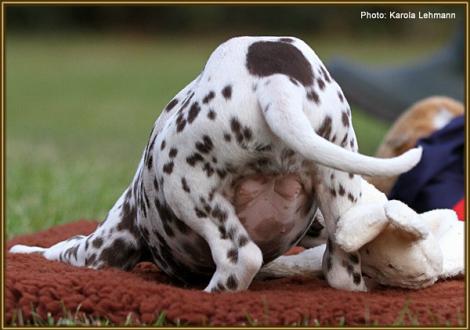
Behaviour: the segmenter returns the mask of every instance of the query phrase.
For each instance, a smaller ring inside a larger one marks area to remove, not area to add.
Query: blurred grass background
[[[372,65],[400,63],[427,55],[443,45],[452,31],[450,27],[443,28],[438,26],[431,33],[412,26],[395,28],[391,32],[383,28],[372,32],[362,26],[352,30],[340,20],[337,26],[328,25],[313,32],[283,23],[290,28],[251,25],[237,29],[237,25],[213,31],[211,26],[205,28],[211,33],[198,33],[190,28],[170,32],[160,29],[135,29],[127,27],[108,30],[100,28],[84,29],[88,22],[86,16],[81,22],[58,33],[54,26],[62,26],[61,20],[49,21],[45,28],[37,30],[34,24],[10,24],[7,30],[6,50],[6,228],[8,237],[31,232],[76,219],[102,219],[132,178],[151,128],[160,111],[171,98],[201,71],[210,53],[221,42],[233,36],[243,34],[259,34],[300,35],[327,64],[331,56],[339,55]],[[361,152],[372,155],[390,124],[374,118],[353,106],[353,121]],[[183,16],[187,15],[184,9],[179,9]],[[423,32],[433,37],[423,38]]]

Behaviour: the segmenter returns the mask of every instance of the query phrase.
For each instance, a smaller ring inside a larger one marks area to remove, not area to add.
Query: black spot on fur
[[[352,179],[354,178],[354,174],[353,173],[349,173],[349,178]]]
[[[332,127],[332,120],[330,116],[326,116],[323,121],[319,129],[317,130],[317,134],[321,136],[326,139],[329,139],[331,133]]]
[[[69,260],[71,260],[71,257],[75,257],[73,258],[77,259],[77,255],[78,249],[80,245],[76,245],[76,246],[71,247],[66,250],[63,256]]]
[[[229,250],[227,254],[227,259],[228,257],[229,261],[235,264],[238,262],[238,249],[234,248],[233,248]]]
[[[323,90],[325,88],[325,84],[323,80],[321,78],[317,78],[317,82],[320,89]]]
[[[320,67],[320,68],[324,78],[327,82],[331,82],[331,79],[329,74],[323,66]]]
[[[349,260],[355,264],[358,264],[359,262],[359,257],[355,254],[349,254]]]
[[[203,142],[199,141],[195,143],[195,146],[198,151],[204,154],[206,154],[210,152],[213,148],[213,144],[211,139],[208,135],[204,135],[202,141]]]
[[[95,239],[92,242],[93,247],[97,248],[97,249],[101,247],[103,243],[103,239],[99,237]]]
[[[307,92],[307,98],[312,101],[316,103],[317,104],[321,103],[320,102],[320,99],[318,94],[313,90],[311,90]]]
[[[117,227],[118,231],[126,230],[128,231],[137,238],[139,235],[139,231],[135,225],[136,213],[136,207],[130,203],[130,189],[127,194],[124,202],[122,208],[120,216],[121,216],[121,220]]]
[[[148,149],[148,153],[150,153],[152,150],[154,146],[156,138],[158,137],[158,134],[155,134],[152,139],[149,145]]]
[[[227,173],[227,171],[223,169],[217,169],[216,172],[221,179],[224,179],[226,177]]]
[[[147,207],[150,207],[150,203],[148,197],[148,196],[145,190],[143,190],[143,193],[145,204]]]
[[[292,43],[295,41],[291,38],[285,37],[281,38],[279,38],[280,43],[281,42]]]
[[[248,243],[249,239],[244,235],[241,235],[238,239],[238,243],[239,247],[243,247],[244,246]]]
[[[216,205],[213,209],[211,215],[215,218],[221,223],[224,223],[227,219],[228,217],[227,212],[226,212],[221,209],[220,209],[219,205]]]
[[[194,209],[197,217],[200,218],[206,218],[207,216],[207,214],[203,211],[196,207]]]
[[[175,98],[176,99],[171,100],[168,104],[165,109],[166,109],[167,112],[171,111],[176,105],[178,102],[179,101]]]
[[[231,135],[228,133],[224,133],[224,139],[226,142],[230,142],[231,140]]]
[[[342,148],[343,147],[344,148],[347,144],[348,134],[346,133],[342,140],[340,144]]]
[[[350,146],[353,150],[355,144],[354,140],[352,140],[354,139],[350,140]]]
[[[126,241],[122,238],[118,238],[107,248],[102,251],[99,258],[103,261],[108,265],[113,267],[117,267],[125,269],[130,265],[133,265],[138,258],[140,257],[140,253],[131,245],[127,245]]]
[[[231,121],[231,129],[235,135],[235,137],[238,143],[241,144],[243,141],[244,137],[242,133],[242,127],[240,123],[236,118],[232,118]]]
[[[230,123],[231,125],[231,129],[234,133],[239,134],[241,134],[241,125],[239,121],[235,118],[232,118]]]
[[[345,190],[343,186],[341,185],[339,185],[339,189],[338,192],[340,196],[344,196],[345,194]]]
[[[203,169],[206,173],[207,177],[211,177],[213,174],[215,170],[214,169],[209,162],[206,162],[203,167]]]
[[[173,170],[174,165],[173,161],[171,161],[167,163],[163,166],[163,171],[168,174],[171,174]]]
[[[214,187],[209,193],[208,197],[209,201],[212,201],[214,197],[216,189]]]
[[[224,87],[222,91],[222,95],[223,95],[226,100],[227,98],[227,100],[231,98],[232,92],[232,87],[229,85],[228,85]]]
[[[342,113],[342,117],[341,117],[343,125],[347,128],[348,128],[350,124],[349,122],[349,118],[346,112],[344,110]]]
[[[171,148],[169,152],[169,157],[172,158],[176,157],[176,156],[178,152],[179,151],[175,148]]]
[[[182,106],[179,110],[179,112],[181,112],[187,107],[191,100],[194,95],[194,92],[191,92],[191,93],[184,102]]]
[[[357,272],[354,272],[353,275],[353,280],[354,284],[359,285],[361,282],[361,274]]]
[[[229,276],[226,283],[226,287],[231,290],[235,290],[238,286],[238,282],[235,276],[233,274]]]
[[[338,96],[340,100],[340,102],[344,103],[342,102],[344,102],[344,97],[342,93],[340,93],[342,92],[338,90]]]
[[[187,183],[186,179],[183,177],[181,180],[183,190],[188,193],[190,193],[190,188]]]
[[[216,113],[212,110],[210,110],[207,115],[207,117],[211,120],[215,120],[216,116]]]
[[[165,150],[164,149],[166,145],[166,141],[164,139],[161,143],[161,150]]]
[[[227,239],[228,237],[227,238],[227,233],[226,229],[224,225],[219,225],[218,228],[220,234],[220,238],[223,239]]]
[[[243,130],[243,135],[246,140],[251,140],[252,136],[252,132],[250,128],[246,127]]]
[[[192,166],[195,166],[196,163],[203,160],[204,159],[201,154],[197,153],[194,153],[194,154],[186,158],[187,163]]]
[[[195,119],[198,115],[201,109],[198,103],[199,102],[194,102],[191,107],[188,114],[187,120],[190,125]]]
[[[85,263],[86,266],[92,265],[95,262],[96,258],[96,254],[92,254],[92,255],[86,258]]]
[[[182,131],[185,127],[187,122],[183,117],[181,114],[177,119],[176,122],[177,125],[176,130],[178,133]]]
[[[152,168],[153,162],[153,157],[154,156],[150,155],[147,161],[147,168],[150,170]]]
[[[205,104],[207,104],[215,97],[215,93],[212,91],[211,91],[204,97],[202,102]]]
[[[350,193],[349,192],[347,196],[350,201],[353,202],[355,201],[354,196]]]
[[[275,74],[283,74],[296,80],[306,86],[313,85],[313,72],[310,64],[299,49],[288,43],[284,42],[259,41],[254,43],[249,47],[246,60],[246,65],[250,74],[261,77],[265,77]]]
[[[231,227],[228,231],[227,233],[227,237],[231,240],[233,241],[235,237],[236,232],[236,228],[235,227]]]

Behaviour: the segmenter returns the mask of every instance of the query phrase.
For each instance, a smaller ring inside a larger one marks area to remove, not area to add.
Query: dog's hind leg
[[[115,204],[108,214],[106,218],[93,233],[87,236],[83,235],[78,235],[58,243],[48,248],[22,245],[16,245],[11,248],[9,252],[14,253],[38,253],[43,255],[47,259],[61,261],[76,266],[83,266],[93,268],[99,268],[108,266],[126,269],[133,267],[140,259],[143,249],[139,231],[135,224],[136,214],[135,200],[132,189],[128,188]]]
[[[251,239],[238,217],[232,204],[216,189],[222,185],[216,174],[207,174],[203,167],[197,166],[191,167],[191,175],[185,177],[186,185],[181,186],[181,177],[189,172],[189,167],[186,162],[180,162],[172,173],[165,176],[165,184],[163,189],[168,207],[174,212],[175,216],[203,238],[208,244],[215,267],[215,271],[205,290],[206,292],[225,291],[238,291],[247,289],[254,277],[261,267],[263,258],[261,250]]]

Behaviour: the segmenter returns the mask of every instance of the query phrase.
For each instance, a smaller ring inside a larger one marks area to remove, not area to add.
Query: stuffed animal
[[[379,146],[375,156],[381,158],[388,158],[397,156],[416,146],[417,142],[421,139],[429,136],[434,132],[444,127],[453,119],[464,114],[464,104],[448,97],[440,96],[432,96],[415,103],[400,116],[394,123]],[[371,183],[381,191],[388,195],[397,180],[398,176],[375,176],[371,177],[365,177],[367,181]]]
[[[439,279],[457,276],[464,273],[464,223],[458,220],[454,210],[440,209],[418,214],[402,202],[387,199],[385,195],[363,179],[362,184],[363,197],[360,202],[339,218],[335,236],[336,243],[346,251],[360,251],[363,274],[369,278],[369,287],[374,283],[405,288],[418,289],[431,285]],[[303,251],[297,255],[283,256],[266,265],[260,272],[259,277],[282,277],[292,275],[315,276],[322,274],[322,261],[326,243]],[[322,217],[317,214],[316,219],[322,223]],[[308,246],[308,237],[301,242]],[[325,235],[321,233],[317,238],[317,242]]]

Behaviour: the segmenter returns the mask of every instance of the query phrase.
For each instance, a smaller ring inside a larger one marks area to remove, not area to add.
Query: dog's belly
[[[259,174],[243,175],[235,179],[226,189],[222,189],[226,198],[231,201],[239,218],[250,237],[261,249],[264,263],[270,262],[284,253],[302,238],[310,225],[314,213],[316,209],[312,195],[297,174]],[[169,237],[165,232],[154,227],[146,241],[154,257],[153,259],[163,271],[186,282],[197,282],[203,278],[211,276],[215,269],[214,264],[209,246],[201,236],[185,225],[184,235],[177,234],[182,228],[173,230],[175,236]],[[178,227],[182,222],[176,218],[171,222]],[[148,221],[143,224],[152,225],[157,223]],[[142,230],[146,226],[140,223]]]
[[[298,174],[256,174],[241,178],[235,183],[231,201],[241,222],[254,242],[259,246],[263,254],[264,262],[269,262],[285,252],[301,238],[307,229],[311,219],[309,215],[312,205],[312,197],[308,195]]]

